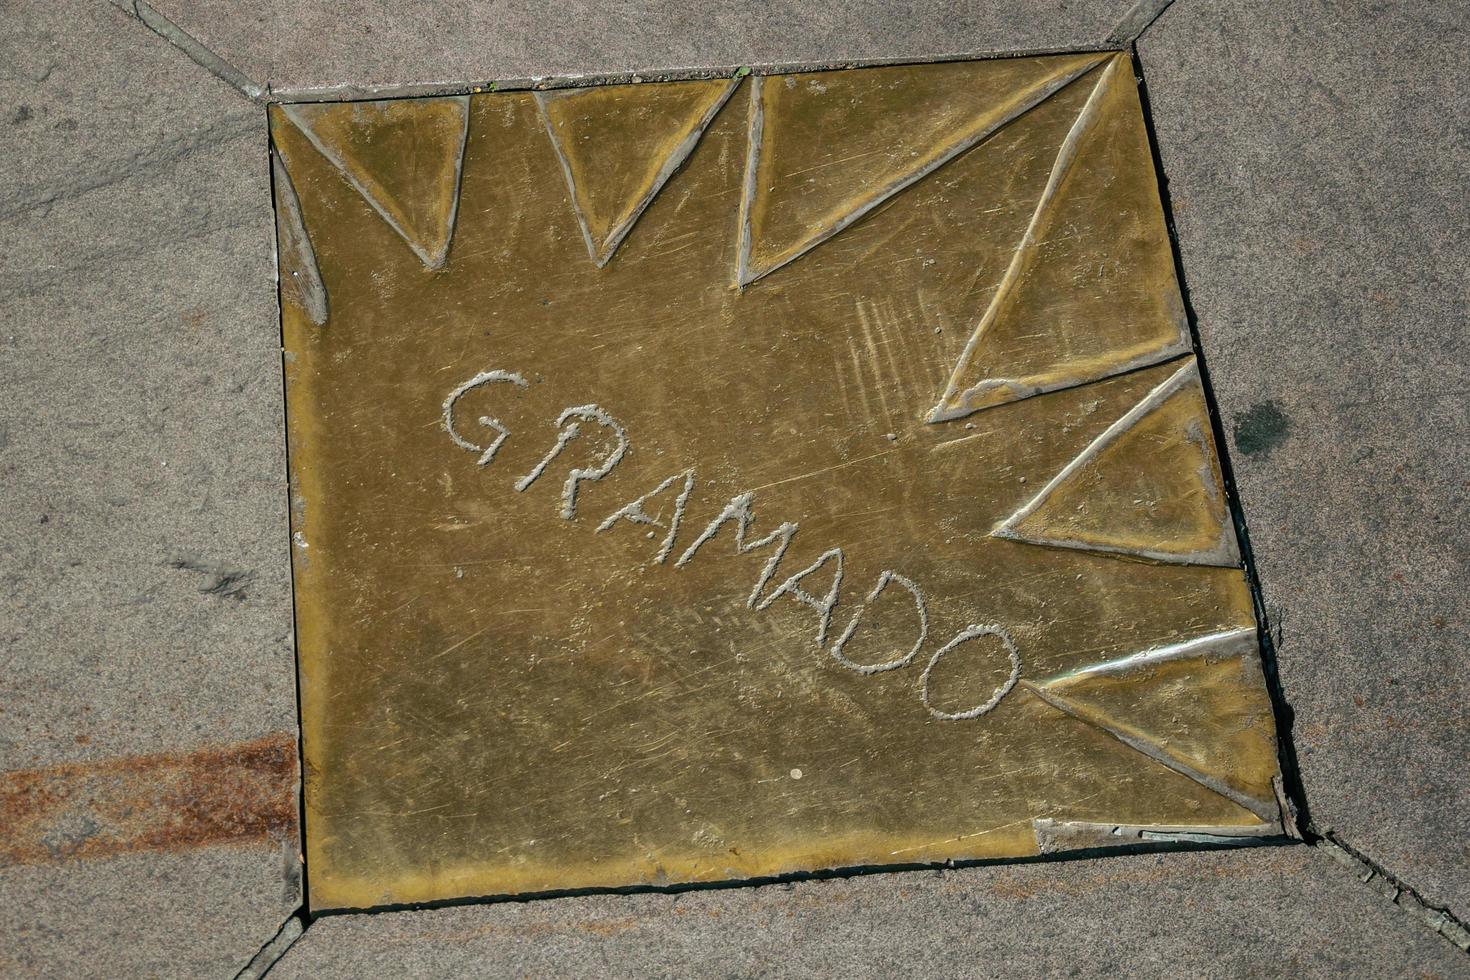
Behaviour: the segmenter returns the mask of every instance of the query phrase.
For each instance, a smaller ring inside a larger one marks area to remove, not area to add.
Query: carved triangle
[[[600,268],[608,262],[646,208],[693,151],[706,128],[739,84],[739,78],[609,86],[536,93],[537,103],[564,172],[576,215],[591,257]]]
[[[1189,357],[1172,375],[1108,428],[1028,502],[995,528],[992,535],[1031,544],[1091,551],[1156,561],[1197,565],[1238,566],[1240,561],[1200,378],[1194,359]]]
[[[852,71],[751,78],[748,157],[741,210],[738,282],[745,286],[791,262],[877,208],[883,202],[973,146],[1099,64],[1104,56],[1090,54],[874,68]]]
[[[469,120],[469,96],[334,103],[301,103],[282,107],[287,117],[403,239],[428,268],[437,269],[446,261],[458,209],[461,173]]]
[[[329,316],[328,298],[308,232],[305,227],[298,196],[279,151],[273,145],[270,152],[278,234],[278,274],[282,299],[299,307],[316,326],[324,326]]]
[[[1057,153],[1050,177],[998,289],[978,323],[928,421],[955,420],[976,411],[1050,391],[1083,384],[1187,353],[1189,336],[1137,89],[1126,54],[1111,59]]]
[[[1020,684],[1057,710],[1100,729],[1134,749],[1272,822],[1280,820],[1273,782],[1278,773],[1275,751],[1275,725],[1260,665],[1255,628],[1241,628],[1143,652],[1040,681],[1023,680]]]

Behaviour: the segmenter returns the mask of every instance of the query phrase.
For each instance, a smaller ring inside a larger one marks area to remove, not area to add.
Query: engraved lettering
[[[528,386],[526,381],[518,374],[496,369],[480,373],[452,391],[443,404],[443,426],[455,444],[464,449],[481,453],[477,464],[483,467],[492,461],[501,446],[509,436],[509,432],[499,420],[493,417],[483,416],[478,420],[480,424],[495,431],[497,435],[488,447],[481,447],[465,439],[457,432],[454,422],[454,410],[457,403],[468,392],[485,385],[498,382],[509,383],[524,389]]]
[[[822,554],[816,562],[788,578],[753,608],[760,610],[766,609],[781,595],[788,594],[796,601],[813,609],[819,614],[819,625],[816,643],[819,648],[825,644],[833,610],[838,601],[843,576],[844,558],[841,548],[832,548]],[[824,597],[820,599],[802,589],[798,583],[807,576],[814,574],[831,560],[835,560],[836,566],[831,586]]]
[[[516,492],[524,492],[542,475],[549,464],[558,457],[568,444],[580,435],[580,423],[573,419],[596,423],[612,431],[616,440],[616,446],[600,464],[592,468],[573,467],[563,487],[561,516],[568,521],[576,517],[576,504],[579,486],[583,481],[597,481],[607,476],[622,459],[630,446],[623,426],[594,404],[566,408],[558,417],[555,424],[561,428],[557,441],[548,454],[524,477],[514,485]]]
[[[682,478],[683,486],[677,495],[667,534],[655,559],[656,564],[665,562],[672,550],[694,482],[694,471],[691,469],[667,478],[652,490],[616,511],[603,521],[595,530],[599,533],[609,530],[620,520],[642,525],[664,526],[660,521],[649,515],[643,507],[644,503],[666,491]]]
[[[846,555],[839,546],[826,550],[812,564],[787,577],[767,595],[763,595],[789,549],[799,524],[787,520],[762,537],[752,539],[754,492],[736,494],[673,563],[676,568],[683,567],[728,524],[734,523],[735,555],[745,555],[763,548],[773,549],[746,601],[747,608],[762,612],[784,595],[818,613],[817,647],[825,649],[845,573]],[[1012,636],[998,625],[970,625],[932,655],[920,678],[921,702],[932,717],[946,721],[974,719],[990,713],[1016,687],[1021,675],[1021,660]],[[842,666],[865,676],[900,669],[915,661],[928,640],[930,629],[926,595],[914,581],[886,568],[827,652]],[[962,644],[990,636],[998,637],[1012,666],[1009,674],[984,703],[960,712],[943,711],[931,704],[931,675],[943,659]],[[631,448],[625,427],[595,403],[565,408],[555,420],[559,435],[549,452],[525,475],[513,484],[516,493],[527,491],[583,432],[585,424],[592,423],[610,432],[614,445],[596,465],[571,468],[562,489],[561,518],[575,520],[580,484],[608,477]],[[846,651],[870,609],[890,585],[897,585],[912,597],[917,618],[917,638],[907,653],[879,663],[861,664],[848,657]],[[692,467],[663,479],[657,486],[609,514],[595,528],[596,534],[612,530],[621,520],[638,526],[667,528],[654,562],[662,565],[672,555],[695,483]],[[456,428],[456,409],[461,399],[474,390],[493,383],[507,383],[523,389],[529,386],[519,374],[500,370],[483,371],[451,391],[443,404],[442,425],[456,446],[479,455],[477,466],[489,465],[511,433],[495,417],[482,417],[477,421],[496,435],[486,447],[467,440]],[[801,583],[831,565],[831,586],[820,596],[806,590]],[[673,491],[673,509],[666,526],[662,507],[651,514],[647,505],[655,498]]]
[[[935,653],[922,673],[921,682],[921,700],[933,717],[942,720],[963,720],[979,717],[992,711],[1018,682],[1021,672],[1021,663],[1013,640],[1007,631],[997,625],[970,625]],[[991,635],[999,637],[1008,654],[1012,669],[1006,681],[996,689],[991,698],[983,704],[961,712],[951,713],[938,710],[930,703],[929,686],[931,672],[945,655],[965,642]]]
[[[886,570],[881,573],[873,590],[868,594],[863,603],[854,613],[846,628],[830,650],[832,657],[844,666],[863,674],[875,674],[905,667],[915,659],[928,637],[928,616],[924,596],[915,583],[891,570]],[[847,658],[844,653],[845,647],[856,631],[868,604],[873,603],[890,583],[896,583],[910,593],[914,600],[919,622],[919,632],[917,640],[909,652],[893,660],[875,664],[859,664]]]
[[[713,520],[675,563],[676,568],[687,564],[702,545],[715,536],[724,524],[731,521],[736,522],[736,553],[742,555],[779,541],[777,549],[766,563],[758,580],[747,601],[747,607],[754,609],[762,591],[772,576],[789,546],[791,538],[797,530],[798,525],[788,522],[782,524],[769,534],[755,541],[746,543],[746,534],[755,517],[751,508],[753,493],[748,492],[733,497],[721,513]]]

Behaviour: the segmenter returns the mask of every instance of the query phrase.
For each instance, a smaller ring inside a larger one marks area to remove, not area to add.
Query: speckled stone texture
[[[0,368],[0,471],[8,501],[0,516],[0,615],[8,667],[0,676],[0,769],[244,739],[295,727],[281,416],[279,332],[275,307],[264,115],[137,23],[104,4],[82,17],[37,2],[7,18],[0,56],[10,70],[1,90],[9,161],[0,176],[0,297],[6,314]]]
[[[1470,6],[1178,1],[1139,45],[1185,268],[1272,619],[1312,818],[1436,903],[1470,916],[1469,657],[1465,654],[1469,413],[1466,407],[1467,98],[1461,61]],[[295,729],[278,345],[264,113],[115,5],[9,0],[0,22],[0,486],[0,771],[226,744]],[[317,920],[270,975],[927,976],[1470,976],[1470,959],[1319,851],[1295,847],[1123,857],[667,895],[602,896]],[[254,80],[281,88],[370,85],[1098,46],[1133,4],[1050,2],[905,6],[877,2],[741,5],[534,3],[459,5],[156,3],[159,10]],[[299,901],[294,840],[0,868],[0,976],[229,976],[246,964]]]
[[[1223,977],[1256,976],[1328,977],[1393,975],[1470,976],[1470,959],[1357,883],[1345,869],[1308,847],[1300,846],[1230,852],[1160,854],[957,871],[896,873],[833,881],[672,895],[604,896],[318,919],[272,971],[274,980],[356,976],[841,977]]]
[[[1470,602],[1470,353],[1465,262],[1469,249],[1470,100],[1464,64],[1470,6],[1455,2],[1387,5],[1180,0],[1142,38],[1140,55],[1192,299],[1279,650],[1280,666],[1312,822],[1335,833],[1437,905],[1470,917],[1470,669],[1466,632]]]
[[[692,67],[934,57],[940,54],[1055,50],[1098,47],[1132,7],[1132,0],[1099,0],[1087,4],[1058,0],[897,4],[876,0],[779,0],[767,3],[617,2],[515,0],[490,4],[343,2],[269,0],[246,7],[220,0],[155,0],[152,7],[256,82],[277,89],[463,82],[551,75],[619,73]]]
[[[280,850],[217,848],[181,854],[136,854],[90,862],[0,870],[0,951],[0,975],[9,978],[173,977],[177,978],[233,977],[271,937],[288,909],[300,901],[284,873],[287,856]]]
[[[263,113],[111,4],[7,2],[0,16],[0,235],[0,573],[0,771],[203,748],[295,729],[279,360]],[[0,868],[0,946],[22,974],[116,974],[228,972],[244,964],[298,902],[279,840],[253,846]]]

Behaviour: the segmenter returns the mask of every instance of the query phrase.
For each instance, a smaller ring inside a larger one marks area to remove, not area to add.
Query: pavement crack
[[[1470,929],[1446,909],[1430,905],[1419,894],[1365,855],[1343,842],[1329,831],[1316,836],[1313,845],[1353,872],[1360,882],[1401,908],[1411,916],[1464,952],[1470,953]]]
[[[200,152],[233,140],[258,135],[263,128],[260,118],[253,113],[227,116],[203,128],[152,145],[126,158],[109,163],[106,169],[82,175],[56,187],[22,190],[0,200],[0,220],[6,220],[130,180],[165,170]]]
[[[288,950],[304,933],[307,927],[303,913],[299,910],[289,915],[279,929],[256,953],[250,960],[235,976],[234,980],[259,980],[267,975]]]

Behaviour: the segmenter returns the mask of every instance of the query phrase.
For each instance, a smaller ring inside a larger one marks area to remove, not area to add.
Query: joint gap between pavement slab
[[[292,661],[296,719],[296,741],[298,757],[297,796],[297,831],[301,904],[296,913],[304,925],[311,921],[309,864],[307,856],[307,805],[304,781],[307,768],[302,709],[299,622],[296,604],[297,591],[294,540],[296,505],[291,474],[290,444],[285,423],[288,418],[287,377],[280,253],[282,245],[280,220],[275,213],[279,190],[276,186],[277,169],[273,164],[274,144],[268,112],[265,120],[266,148],[264,163],[273,219],[272,250],[272,270],[276,280],[275,307],[279,356],[281,411],[282,426],[277,434],[282,446],[281,482],[286,496],[287,527],[281,546],[285,549],[291,600]]]
[[[1269,618],[1242,502],[1238,490],[1220,408],[1216,400],[1173,217],[1167,177],[1159,149],[1145,72],[1135,52],[1129,59],[1137,80],[1143,114],[1180,290],[1218,455],[1225,492],[1257,618],[1262,666],[1269,692],[1277,729],[1278,760],[1281,773],[1278,795],[1283,825],[1292,836],[1301,837],[1300,828],[1310,823],[1309,811],[1292,736],[1295,714],[1285,695],[1278,668],[1278,641],[1280,637]]]
[[[234,980],[262,980],[290,948],[305,932],[309,925],[302,908],[288,916],[276,933],[263,945],[243,968],[235,975]]]
[[[282,480],[287,498],[288,527],[284,538],[290,586],[292,615],[293,685],[296,701],[296,741],[298,757],[298,770],[296,786],[298,823],[297,832],[300,903],[283,922],[275,934],[265,942],[235,976],[234,980],[262,980],[311,925],[305,836],[306,832],[304,779],[305,771],[304,741],[302,737],[299,662],[299,642],[295,604],[296,589],[294,557],[291,553],[290,517],[292,510],[289,451],[284,424],[278,434],[283,446],[283,465]],[[286,385],[284,345],[284,323],[281,296],[279,222],[273,220],[272,247],[272,270],[276,280],[276,320],[281,372],[281,419],[286,419]],[[263,155],[271,211],[274,219],[276,195],[275,169],[271,164],[272,154],[269,116],[264,121],[266,151]]]
[[[360,907],[333,908],[311,912],[308,921],[312,923],[323,917],[348,916],[370,916],[463,907],[534,903],[558,899],[599,896],[681,895],[690,893],[778,887],[789,889],[798,884],[873,876],[927,872],[941,877],[948,871],[995,867],[1010,867],[1083,861],[1093,861],[1152,854],[1230,850],[1265,847],[1299,846],[1301,840],[1276,834],[1272,836],[1244,836],[1220,843],[1191,840],[1152,840],[1108,846],[1087,847],[1023,857],[956,859],[939,862],[851,866],[738,879],[688,882],[664,885],[643,884],[622,886],[572,888],[497,895],[485,895]]]
[[[830,60],[696,67],[675,67],[616,72],[535,76],[494,80],[373,85],[342,84],[333,86],[275,89],[267,86],[261,100],[270,103],[327,102],[376,99],[470,95],[501,91],[550,90],[604,85],[742,77],[747,74],[770,75],[874,67],[940,63],[970,60],[994,60],[1056,54],[1107,54],[1125,50],[1127,45],[1108,42],[1101,45],[1003,51],[955,52],[918,57]]]
[[[1470,930],[1449,911],[1426,902],[1416,891],[1368,857],[1344,842],[1329,830],[1319,834],[1314,831],[1314,845],[1354,873],[1362,883],[1402,909],[1463,952],[1470,954]]]
[[[252,102],[259,102],[267,93],[267,88],[253,81],[237,68],[230,64],[210,50],[197,39],[173,23],[143,0],[132,0],[132,12],[145,26],[180,50],[196,63],[238,91]]]
[[[1134,6],[1127,12],[1107,38],[1107,43],[1122,46],[1130,46],[1135,43],[1175,0],[1137,0]]]

